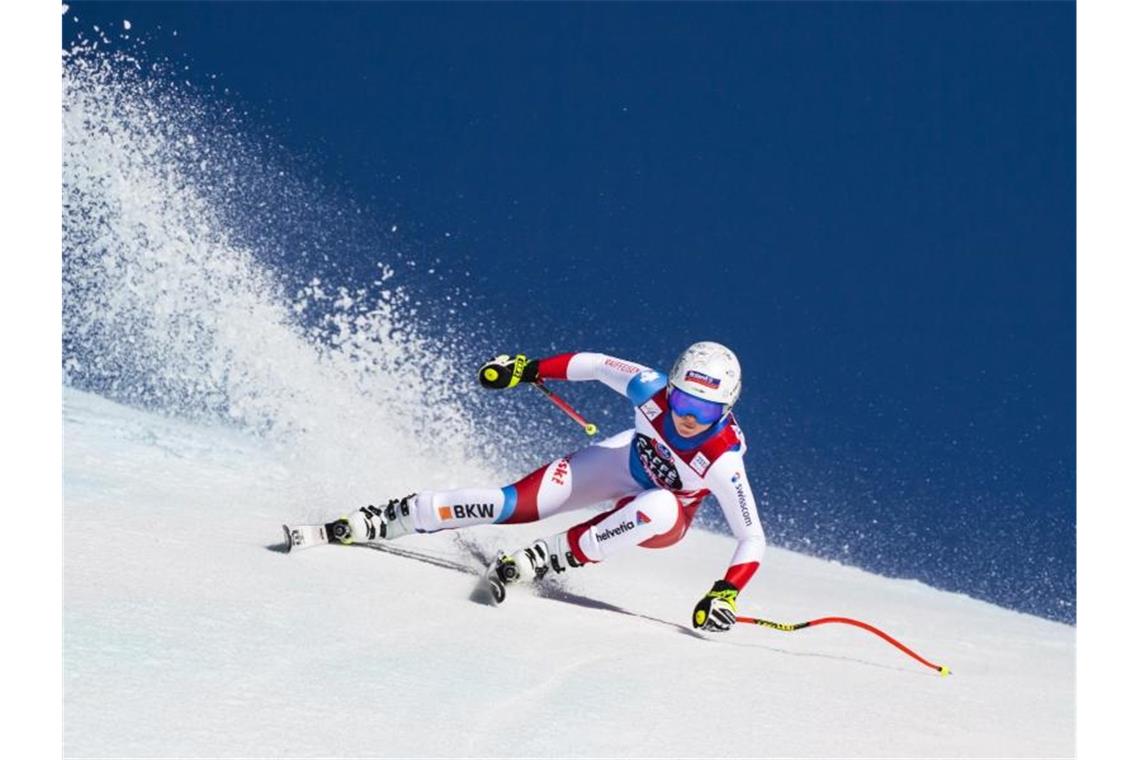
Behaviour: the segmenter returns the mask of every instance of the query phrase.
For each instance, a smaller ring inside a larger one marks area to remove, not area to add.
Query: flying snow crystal
[[[68,12],[69,8],[68,4],[63,4],[62,7],[62,15],[64,15]]]
[[[131,22],[128,20],[123,20],[123,29],[129,31],[131,28]]]
[[[399,465],[410,457],[436,462],[443,486],[461,482],[498,482],[493,441],[484,441],[471,410],[477,390],[454,380],[469,373],[456,365],[465,336],[430,326],[410,313],[410,299],[399,286],[358,296],[354,288],[316,279],[296,294],[285,272],[273,267],[274,251],[263,231],[325,209],[326,199],[303,195],[264,158],[264,148],[247,143],[240,125],[219,123],[214,106],[187,87],[175,85],[123,53],[105,52],[92,46],[73,48],[63,70],[63,355],[68,385],[180,417],[213,419],[275,439],[306,464],[296,477],[315,481],[318,497],[343,488],[371,487],[377,492],[435,486],[411,481]],[[244,206],[258,210],[243,217],[232,212],[235,195],[257,188]],[[332,234],[315,222],[308,233],[315,242]]]

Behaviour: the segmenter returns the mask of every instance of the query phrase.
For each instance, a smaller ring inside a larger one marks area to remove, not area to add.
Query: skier
[[[767,544],[742,460],[747,447],[731,410],[741,391],[741,372],[737,356],[725,346],[712,342],[699,342],[684,350],[667,377],[645,366],[593,352],[568,353],[537,360],[501,355],[481,366],[477,378],[486,389],[503,389],[538,380],[599,381],[627,397],[635,409],[635,427],[544,465],[515,483],[499,488],[472,488],[424,492],[389,501],[385,507],[368,506],[327,525],[330,540],[345,543],[391,540],[415,532],[432,532],[490,523],[528,523],[565,511],[614,500],[610,509],[563,532],[537,541],[511,554],[500,554],[491,570],[505,583],[539,580],[549,572],[559,573],[603,560],[635,545],[657,549],[677,543],[685,534],[705,495],[714,494],[738,543],[726,573],[694,607],[692,626],[708,631],[726,631],[735,623],[736,598],[758,568]]]

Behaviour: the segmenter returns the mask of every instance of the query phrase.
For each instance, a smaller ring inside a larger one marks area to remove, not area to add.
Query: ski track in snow
[[[551,523],[409,537],[392,546],[420,558],[362,548],[319,548],[296,554],[280,553],[281,523],[326,518],[355,505],[306,501],[296,494],[292,461],[276,445],[237,430],[180,420],[122,406],[95,395],[64,389],[65,519],[64,749],[66,756],[641,756],[1066,757],[1074,755],[1074,628],[924,586],[774,549],[740,601],[741,612],[793,623],[827,614],[866,619],[955,673],[943,679],[862,630],[832,625],[788,634],[744,625],[720,637],[695,634],[685,627],[693,604],[721,572],[732,550],[731,538],[695,530],[676,548],[633,552],[600,565],[575,570],[545,596],[515,589],[503,607],[491,608],[468,600],[474,577],[437,561],[475,569],[473,551],[513,548],[552,529]],[[414,477],[424,466],[409,461],[405,469]]]

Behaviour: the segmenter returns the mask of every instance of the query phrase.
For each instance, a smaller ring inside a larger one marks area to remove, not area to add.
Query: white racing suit
[[[579,352],[540,359],[538,373],[542,380],[599,381],[628,398],[635,408],[635,427],[544,465],[515,483],[499,488],[472,488],[420,492],[413,501],[412,518],[416,531],[427,532],[491,523],[527,523],[565,511],[613,501],[613,507],[569,529],[565,537],[569,550],[580,563],[599,562],[634,545],[656,549],[674,544],[684,536],[705,495],[714,495],[738,544],[723,578],[742,590],[761,563],[766,541],[742,459],[746,449],[743,434],[731,414],[700,435],[684,439],[676,430],[666,402],[667,377],[655,370],[597,353]]]

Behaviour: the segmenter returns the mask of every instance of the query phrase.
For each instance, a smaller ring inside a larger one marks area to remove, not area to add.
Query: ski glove
[[[718,580],[710,591],[698,602],[694,610],[692,621],[694,628],[712,632],[721,632],[729,630],[736,620],[736,608],[735,601],[740,590],[727,580]]]
[[[513,358],[505,354],[498,356],[482,365],[479,370],[478,377],[480,384],[486,389],[502,389],[514,387],[520,382],[535,382],[538,378],[538,360],[528,361],[524,355],[520,354]]]

